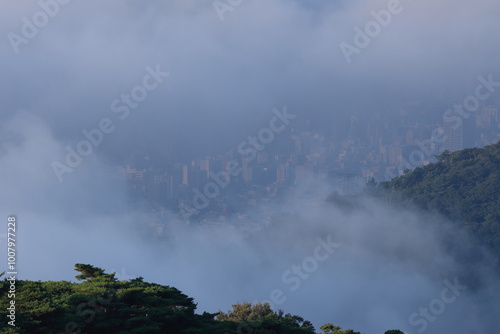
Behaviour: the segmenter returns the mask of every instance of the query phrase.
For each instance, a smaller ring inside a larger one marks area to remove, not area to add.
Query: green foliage
[[[34,281],[22,280],[16,281],[16,291],[23,291],[16,294],[16,327],[12,327],[4,321],[0,322],[0,334],[67,334],[80,333],[103,334],[115,333],[120,334],[164,334],[239,334],[243,333],[262,334],[316,334],[312,323],[299,316],[272,310],[269,303],[242,303],[234,304],[232,310],[226,312],[195,314],[196,305],[192,299],[174,287],[145,282],[142,277],[125,281],[118,281],[113,274],[106,274],[103,269],[86,264],[78,264],[74,266],[80,274],[76,276],[82,282],[54,281]],[[0,318],[7,319],[7,308],[11,300],[8,296],[10,282],[5,278],[0,283]],[[324,334],[362,334],[351,329],[344,330],[330,323],[320,327]],[[404,334],[399,331],[389,331],[385,334]]]
[[[114,273],[109,275],[110,274],[105,274],[103,269],[95,267],[91,265],[87,264],[75,264],[75,271],[82,273],[76,276],[75,277],[79,280],[84,280],[101,277],[105,276],[106,277],[114,278]]]
[[[233,309],[228,311],[227,313],[220,311],[217,316],[217,320],[222,321],[233,321],[237,322],[250,321],[255,321],[270,315],[270,314],[274,313],[270,307],[270,303],[256,303],[254,306],[250,303],[246,302],[241,304],[240,303],[232,305]]]
[[[86,332],[95,334],[106,333],[184,333],[184,329],[203,329],[204,333],[217,333],[219,329],[231,329],[227,326],[221,325],[214,320],[214,315],[199,316],[194,313],[196,307],[193,300],[175,288],[152,283],[143,282],[142,278],[126,281],[117,281],[113,274],[106,274],[102,269],[83,264],[77,264],[75,269],[81,273],[76,278],[83,280],[80,284],[65,281],[55,282],[25,281],[21,280],[16,282],[16,291],[23,291],[16,294],[16,326],[15,331],[3,321],[0,325],[0,333],[25,333],[34,334]],[[7,295],[8,280],[4,279],[1,283],[0,308],[0,317],[6,319],[6,309],[10,301]]]
[[[405,334],[405,333],[399,330],[389,330],[384,333],[385,334]]]
[[[320,327],[324,334],[362,334],[359,332],[357,332],[351,329],[344,330],[343,331],[341,327],[332,325],[331,322]]]
[[[6,328],[0,329],[0,334],[15,334],[22,333],[19,330],[14,327],[9,327],[11,328]]]
[[[141,277],[125,281],[118,281],[113,274],[106,274],[103,269],[86,264],[77,264],[74,269],[80,273],[76,276],[81,282],[77,283],[65,281],[34,281],[20,280],[16,282],[16,291],[23,291],[16,294],[16,327],[12,327],[4,321],[0,322],[0,334],[20,334],[85,333],[99,334],[118,333],[122,334],[129,333],[153,334],[158,333],[185,334],[233,334],[251,332],[257,334],[314,334],[314,328],[311,323],[298,316],[273,312],[268,304],[234,304],[232,312],[212,314],[206,312],[201,315],[195,314],[196,305],[192,299],[173,287],[144,282]],[[0,283],[0,318],[7,319],[7,308],[11,300],[8,296],[9,281],[5,278]]]
[[[423,210],[440,213],[454,222],[462,229],[469,231],[478,239],[481,244],[486,246],[496,254],[500,256],[500,141],[499,143],[481,148],[473,148],[455,152],[445,152],[437,157],[438,162],[414,169],[414,170],[392,180],[378,185],[385,190],[378,195],[388,202],[409,205],[415,205]]]
[[[314,334],[314,326],[308,321],[299,316],[284,313],[283,311],[275,312],[272,310],[269,303],[259,303],[253,304],[246,302],[231,305],[234,308],[226,313],[220,311],[215,318],[219,321],[230,321],[239,323],[238,328],[244,332],[250,332],[258,334],[276,334],[280,333],[287,334]]]

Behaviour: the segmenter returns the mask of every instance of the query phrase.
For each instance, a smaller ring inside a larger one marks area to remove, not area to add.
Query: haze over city
[[[270,302],[272,309],[302,316],[316,327],[329,323],[370,334],[397,328],[405,333],[481,333],[498,331],[499,291],[497,248],[476,244],[476,236],[459,227],[442,211],[398,205],[365,190],[443,160],[451,153],[496,144],[500,138],[499,3],[493,0],[465,1],[380,0],[370,1],[227,0],[216,1],[177,0],[119,1],[20,0],[1,3],[0,20],[2,78],[0,88],[0,213],[17,218],[18,280],[75,281],[72,267],[77,263],[90,263],[124,280],[143,277],[145,281],[176,287],[197,302],[197,313],[227,311],[236,303]],[[437,299],[446,308],[438,314],[424,315],[420,310]],[[6,249],[8,227],[0,229],[0,246]],[[6,257],[1,257],[0,272],[6,270]],[[344,198],[354,199],[356,205],[342,204]],[[453,293],[442,298],[444,288]],[[491,176],[492,188],[499,186]]]

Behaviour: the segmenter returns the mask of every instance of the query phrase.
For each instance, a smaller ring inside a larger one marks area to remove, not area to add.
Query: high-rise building
[[[389,164],[394,165],[400,165],[402,162],[402,150],[400,147],[394,146],[392,146],[388,148],[388,160]]]
[[[476,126],[479,128],[489,129],[490,128],[495,127],[498,121],[498,111],[496,108],[492,107],[485,107],[476,117]]]
[[[166,194],[167,200],[171,200],[174,199],[175,191],[174,176],[170,175],[166,177],[168,178],[167,179],[166,186],[167,192]]]
[[[257,162],[260,163],[267,162],[267,153],[265,152],[258,152],[257,157]]]
[[[444,122],[443,129],[444,127],[444,139],[443,148],[452,152],[455,151],[462,150],[464,146],[463,143],[463,135],[464,130],[463,123],[463,119],[460,118],[461,122]]]
[[[243,175],[242,175],[244,182],[251,182],[253,177],[252,172],[252,167],[250,167],[249,168],[247,159],[245,158],[246,157],[242,158],[242,171]]]
[[[188,173],[188,165],[183,165],[182,170],[182,183],[183,185],[187,185],[189,184]]]
[[[160,186],[161,182],[162,181],[154,180],[148,183],[147,192],[147,198],[149,202],[155,203],[159,203],[160,201]]]
[[[301,182],[306,176],[306,167],[303,165],[299,165],[295,166],[295,184],[297,184]]]
[[[282,163],[278,165],[277,172],[277,177],[276,182],[282,182],[286,181],[287,171],[288,163]]]
[[[210,162],[209,158],[204,159],[200,160],[200,170],[205,171],[206,171],[207,177],[208,177],[210,170]]]

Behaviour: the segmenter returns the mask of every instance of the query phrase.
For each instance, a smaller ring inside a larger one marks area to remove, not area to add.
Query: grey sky
[[[174,146],[189,158],[228,151],[268,122],[273,107],[285,106],[302,120],[311,119],[333,129],[335,121],[355,111],[368,114],[375,112],[392,113],[425,109],[426,115],[438,122],[445,109],[472,91],[480,74],[500,79],[499,2],[494,0],[465,1],[461,0],[401,0],[402,11],[348,63],[338,45],[342,42],[354,44],[355,26],[362,28],[373,19],[370,12],[386,9],[390,1],[317,1],[245,0],[221,19],[210,1],[193,0],[143,1],[113,1],[75,0],[60,5],[57,13],[15,52],[8,33],[22,34],[23,16],[31,20],[41,9],[35,0],[4,0],[0,6],[0,213],[20,216],[20,273],[31,279],[71,279],[74,262],[89,262],[109,269],[126,267],[127,273],[178,287],[200,302],[200,309],[213,312],[254,295],[256,300],[281,283],[281,272],[310,253],[309,242],[290,254],[281,242],[265,250],[264,258],[258,256],[256,244],[234,245],[228,236],[239,238],[233,230],[207,237],[195,233],[188,242],[186,232],[179,230],[179,238],[169,251],[140,243],[135,250],[135,225],[141,214],[124,216],[123,183],[109,177],[108,168],[135,150],[145,148],[159,154],[167,152]],[[341,321],[343,325],[374,332],[408,325],[405,317],[439,293],[441,282],[426,272],[409,273],[398,259],[384,259],[384,251],[365,242],[371,235],[364,232],[367,216],[334,214],[337,221],[350,221],[353,230],[343,226],[340,233],[348,243],[337,268],[324,268],[282,308],[320,323]],[[66,145],[74,145],[84,138],[81,131],[96,128],[103,118],[111,118],[117,128],[60,184],[50,167],[53,160],[64,161]],[[147,65],[170,73],[123,122],[110,108],[113,101],[143,82]],[[416,254],[416,263],[434,249],[437,261],[455,270],[455,265],[440,248],[429,231],[411,231],[429,242],[422,249],[404,230],[401,237]],[[391,231],[405,216],[372,207],[381,231]],[[457,304],[455,312],[446,313],[436,328],[449,328],[454,316],[469,312],[465,305]],[[320,231],[331,213],[306,213]],[[337,285],[324,296],[313,285],[328,284],[330,277],[338,277]],[[379,268],[396,271],[392,278],[384,272],[374,281],[367,275]],[[391,250],[400,247],[382,234],[375,237]],[[241,258],[221,258],[228,253],[220,247],[234,247]],[[377,310],[361,321],[345,310],[365,312]],[[401,277],[421,288],[418,293],[397,282]],[[391,289],[386,284],[397,287],[389,297],[377,289]],[[293,229],[287,236],[292,241],[303,235]],[[370,264],[352,268],[349,260]],[[479,318],[475,312],[469,326],[475,326]],[[241,283],[250,276],[253,281],[247,287]]]
[[[463,1],[401,1],[402,12],[393,16],[390,23],[348,64],[338,45],[342,42],[354,44],[354,26],[362,27],[373,18],[369,12],[386,9],[388,1],[315,2],[311,5],[304,1],[245,1],[224,15],[224,21],[220,20],[210,1],[129,1],[99,2],[74,0],[60,7],[56,15],[26,44],[19,45],[19,53],[15,54],[7,36],[11,32],[21,35],[22,17],[32,18],[41,8],[33,1],[9,2],[1,15],[0,35],[4,36],[0,45],[3,73],[0,117],[4,120],[20,110],[29,111],[47,121],[57,139],[63,141],[79,140],[81,129],[91,127],[110,112],[110,102],[129,90],[142,79],[145,67],[158,64],[172,74],[163,86],[153,92],[106,143],[101,150],[126,152],[131,139],[152,143],[157,140],[183,143],[199,155],[202,147],[213,150],[240,140],[242,130],[258,126],[274,106],[286,105],[306,117],[334,122],[336,117],[356,111],[366,113],[404,108],[410,103],[426,101],[437,106],[453,104],[455,96],[463,96],[479,76],[494,72],[498,67],[497,18],[498,2],[485,0],[473,3]]]

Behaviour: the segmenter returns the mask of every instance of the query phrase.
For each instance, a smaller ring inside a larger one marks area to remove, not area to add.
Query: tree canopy
[[[239,334],[243,333],[264,334],[315,334],[314,326],[308,321],[299,316],[280,311],[274,312],[268,303],[238,303],[233,305],[231,310],[226,312],[195,314],[196,306],[193,299],[174,287],[145,282],[142,277],[119,281],[114,274],[107,274],[103,269],[87,264],[75,264],[75,270],[80,273],[75,277],[81,282],[59,281],[36,281],[22,280],[16,281],[16,292],[15,303],[16,307],[15,326],[8,325],[6,321],[0,322],[0,334],[75,334],[79,333],[100,334],[127,334],[131,333],[144,334]],[[5,277],[0,283],[0,317],[7,320],[8,308],[11,299],[8,295],[10,281]],[[351,329],[345,330],[327,323],[321,329],[323,334],[362,334]],[[399,333],[389,331],[385,333],[395,334]]]
[[[487,146],[483,148],[472,148],[454,152],[445,152],[437,157],[437,162],[416,169],[392,180],[387,182],[383,182],[378,186],[379,190],[378,195],[390,202],[397,202],[415,205],[421,209],[440,213],[454,222],[461,228],[470,232],[481,244],[486,246],[495,254],[500,255],[500,141],[496,144]]]
[[[445,217],[450,221],[454,223],[458,230],[465,231],[475,239],[480,247],[485,247],[500,259],[500,142],[483,148],[472,148],[454,152],[444,152],[437,157],[437,162],[417,168],[391,180],[377,184],[371,179],[364,192],[353,196],[340,196],[334,193],[329,197],[328,202],[336,204],[340,209],[349,212],[364,209],[364,196],[371,196],[396,207],[402,207],[413,210],[421,210],[427,213],[436,213]]]

